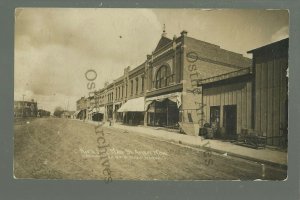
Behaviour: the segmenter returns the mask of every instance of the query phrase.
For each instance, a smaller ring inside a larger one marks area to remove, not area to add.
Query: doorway
[[[220,126],[220,106],[211,106],[210,109],[210,125],[215,128],[219,128]]]
[[[229,139],[236,139],[237,133],[237,106],[235,105],[228,105],[224,106],[224,124],[226,135],[227,135]]]

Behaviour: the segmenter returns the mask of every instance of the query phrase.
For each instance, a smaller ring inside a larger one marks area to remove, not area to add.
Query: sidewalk
[[[283,168],[287,168],[287,152],[284,152],[267,148],[263,149],[254,149],[242,146],[237,145],[229,142],[217,140],[205,139],[201,139],[201,137],[186,135],[175,132],[164,130],[159,130],[159,128],[152,127],[136,126],[129,126],[113,123],[111,127],[133,132],[136,132],[150,136],[151,136],[176,143],[209,150],[222,154],[227,154],[228,156],[232,156],[241,158],[274,166],[278,166]],[[109,127],[109,123],[105,123],[105,126]],[[207,144],[209,141],[209,145]]]

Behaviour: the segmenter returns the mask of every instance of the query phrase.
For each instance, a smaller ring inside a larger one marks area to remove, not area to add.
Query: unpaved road
[[[122,179],[131,180],[242,180],[264,179],[281,180],[286,178],[286,170],[268,166],[263,168],[261,164],[241,159],[216,154],[212,154],[210,158],[213,161],[207,166],[204,155],[203,150],[188,147],[160,140],[156,138],[151,138],[140,133],[129,132],[111,127],[105,127],[103,129],[106,142],[110,146],[106,149],[109,156],[109,167],[111,171],[111,176],[113,180],[118,180]],[[95,125],[76,120],[53,118],[42,118],[21,122],[15,123],[14,130],[14,174],[16,178],[62,179],[105,179],[104,168],[99,152],[97,150],[97,141],[98,137],[95,133]]]

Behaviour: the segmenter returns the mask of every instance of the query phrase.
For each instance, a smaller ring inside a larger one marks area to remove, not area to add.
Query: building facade
[[[251,64],[251,60],[239,54],[222,49],[218,46],[195,39],[187,36],[187,31],[182,31],[179,37],[174,36],[171,40],[167,37],[165,31],[151,54],[147,55],[145,62],[132,70],[128,67],[124,69],[124,74],[103,88],[95,92],[95,100],[97,107],[104,108],[103,119],[135,125],[159,126],[164,127],[177,128],[181,126],[187,134],[194,135],[198,133],[199,128],[202,124],[202,119],[198,112],[202,97],[202,94],[194,92],[202,90],[197,84],[197,80],[235,71],[249,67]]]
[[[186,31],[182,31],[180,37],[175,36],[172,40],[167,38],[163,35],[154,52],[147,57],[147,91],[145,97],[147,117],[147,124],[157,126],[176,127],[180,126],[185,133],[191,135],[198,135],[199,129],[205,123],[203,115],[204,104],[202,100],[203,92],[202,86],[198,85],[198,80],[202,80],[211,77],[247,68],[251,66],[251,59],[246,58],[239,54],[222,49],[219,46],[188,37]]]
[[[42,109],[38,109],[38,117],[50,117],[51,112],[49,111],[44,110]]]
[[[76,101],[76,110],[75,115],[77,119],[85,120],[87,116],[87,111],[88,103],[87,105],[88,99],[84,97],[81,97],[80,99]]]
[[[281,114],[272,122],[272,126],[267,125],[271,118],[265,115],[276,115],[276,105],[280,105],[280,113],[286,113],[287,98],[283,97],[269,105],[267,100],[261,96],[267,95],[270,100],[274,95],[283,96],[287,90],[286,79],[281,75],[287,67],[287,49],[282,49],[285,53],[279,51],[256,49],[249,52],[253,54],[253,61],[240,54],[223,49],[219,46],[189,37],[186,31],[182,31],[179,37],[167,38],[165,31],[152,53],[147,55],[145,62],[133,69],[126,67],[122,76],[114,80],[95,92],[93,105],[87,106],[86,102],[88,98],[82,98],[77,101],[77,107],[83,110],[88,108],[91,112],[91,120],[102,120],[133,125],[155,126],[178,129],[189,135],[198,135],[200,128],[207,124],[215,127],[219,130],[219,134],[227,138],[234,138],[245,129],[255,129],[269,135],[280,135],[274,131],[275,124],[279,123],[281,128],[287,126],[286,114]],[[277,83],[281,93],[273,91]],[[266,119],[266,123],[261,121],[262,116]],[[272,78],[267,72],[275,74]],[[275,65],[283,66],[276,69]],[[260,89],[266,87],[266,91]],[[274,138],[272,144],[276,143]]]
[[[285,138],[287,141],[288,125],[288,76],[287,72],[288,66],[288,54],[289,38],[282,40],[247,52],[253,54],[254,86],[255,90],[253,95],[255,104],[254,107],[254,129],[267,136],[267,143],[271,145],[283,145],[279,143]]]
[[[37,117],[38,113],[37,101],[36,103],[33,99],[30,101],[14,101],[14,117]]]

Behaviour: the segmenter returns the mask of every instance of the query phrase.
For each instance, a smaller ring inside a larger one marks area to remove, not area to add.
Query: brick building
[[[222,49],[218,46],[189,37],[186,31],[182,31],[180,37],[174,36],[172,40],[167,38],[163,33],[162,37],[153,53],[147,57],[147,64],[146,68],[147,74],[147,91],[145,95],[147,122],[148,125],[159,126],[175,127],[179,124],[185,133],[191,135],[198,135],[199,129],[204,124],[202,115],[203,111],[202,92],[202,87],[198,85],[198,81],[223,74],[245,69],[251,66],[251,59],[246,58],[239,54]]]

